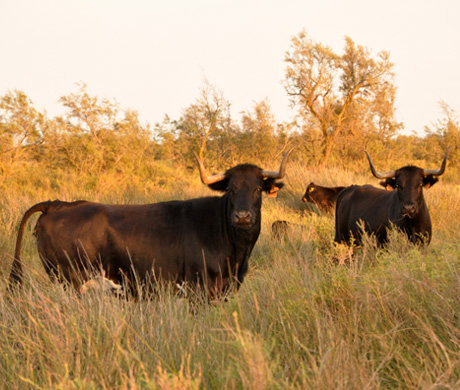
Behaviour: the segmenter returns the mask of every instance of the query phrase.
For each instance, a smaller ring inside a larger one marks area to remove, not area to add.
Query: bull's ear
[[[430,188],[432,186],[436,183],[437,183],[439,179],[438,178],[431,175],[427,175],[429,176],[424,177],[423,182],[423,187],[426,189]]]
[[[276,197],[277,193],[280,189],[284,187],[284,183],[280,182],[277,182],[273,179],[266,179],[265,178],[264,183],[263,191],[267,192],[268,196],[272,197]]]
[[[390,191],[395,189],[396,187],[396,180],[392,178],[391,178],[386,179],[386,180],[379,183],[381,186]]]
[[[270,190],[269,190],[267,194],[269,196],[267,197],[271,197],[273,198],[277,197],[278,192],[280,188],[278,186],[274,185],[272,185]]]
[[[224,179],[215,183],[209,184],[208,187],[215,191],[225,192],[227,188],[228,184],[228,179]]]

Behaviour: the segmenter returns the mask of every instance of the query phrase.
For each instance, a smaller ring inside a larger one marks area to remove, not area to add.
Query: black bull
[[[423,194],[423,188],[429,188],[438,181],[437,177],[443,174],[445,169],[448,151],[446,151],[440,170],[431,170],[423,169],[413,166],[407,166],[394,171],[382,173],[377,172],[370,157],[366,152],[373,175],[380,179],[385,179],[380,183],[383,187],[394,189],[389,191],[368,185],[347,187],[339,195],[336,206],[336,228],[335,241],[350,244],[354,237],[358,245],[361,243],[362,226],[368,234],[374,234],[379,244],[383,244],[388,240],[387,231],[392,225],[398,228],[406,234],[410,241],[428,244],[431,240],[432,228],[429,212]]]
[[[126,276],[128,283],[134,283],[134,276],[144,284],[151,278],[200,286],[212,297],[225,293],[232,285],[240,286],[248,269],[248,259],[260,233],[261,219],[262,192],[271,193],[284,185],[276,181],[284,176],[287,159],[292,147],[284,156],[278,172],[267,171],[250,164],[238,165],[221,174],[208,176],[199,158],[195,155],[199,165],[202,182],[214,190],[224,192],[223,196],[209,197],[180,201],[173,201],[142,205],[108,205],[84,201],[71,202],[51,201],[36,204],[26,212],[19,227],[14,260],[10,277],[10,289],[17,283],[21,283],[23,275],[20,257],[21,243],[25,225],[30,216],[38,211],[42,213],[37,222],[34,234],[37,238],[38,251],[47,272],[52,280],[58,279],[71,283],[77,288],[91,276],[89,270],[100,270],[113,282],[122,283]]]

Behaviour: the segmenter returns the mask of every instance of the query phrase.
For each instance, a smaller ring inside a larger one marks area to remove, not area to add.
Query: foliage
[[[49,126],[49,123],[45,115],[37,112],[32,103],[27,97],[24,92],[18,91],[14,91],[6,94],[0,98],[0,173],[3,180],[11,174],[16,164],[30,156],[32,150],[38,147],[43,141],[43,138]]]
[[[223,156],[227,153],[225,146],[231,138],[235,130],[230,113],[230,103],[225,100],[222,93],[205,81],[205,85],[201,92],[201,95],[194,104],[185,109],[183,114],[178,122],[179,136],[178,136],[181,147],[184,151],[196,150],[199,157],[203,159],[205,150],[208,143],[213,143],[213,146],[211,156],[213,160],[221,161]],[[213,154],[217,151],[217,155]]]
[[[136,112],[132,111],[125,112],[121,117],[117,104],[106,99],[100,100],[96,97],[91,97],[86,90],[86,85],[81,84],[78,93],[62,97],[60,100],[68,111],[64,119],[60,121],[62,125],[54,135],[54,141],[46,144],[53,149],[49,154],[60,156],[65,161],[65,165],[69,165],[79,172],[86,172],[90,171],[99,174],[104,171],[118,169],[125,171],[136,169],[146,156],[147,151],[151,148],[149,128],[141,125]]]
[[[377,59],[371,58],[369,50],[353,42],[351,38],[346,37],[343,55],[337,54],[329,47],[311,40],[304,31],[292,39],[291,49],[286,55],[285,61],[287,65],[285,80],[285,88],[293,104],[298,110],[298,119],[302,124],[306,138],[314,149],[319,142],[322,149],[321,164],[326,165],[335,146],[341,155],[350,154],[352,158],[357,157],[353,145],[359,145],[361,150],[368,142],[368,138],[377,137],[382,143],[392,137],[401,126],[394,120],[394,101],[396,89],[393,83],[392,65],[387,52],[378,53]]]
[[[437,152],[441,152],[451,148],[450,153],[452,164],[452,166],[458,167],[460,154],[460,123],[458,114],[445,102],[442,101],[439,103],[445,117],[438,120],[433,125],[425,127],[427,145]]]

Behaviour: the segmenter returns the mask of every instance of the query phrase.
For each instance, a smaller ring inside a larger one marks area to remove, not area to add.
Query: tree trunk
[[[333,143],[333,139],[331,136],[327,136],[326,138],[325,136],[325,144],[323,154],[323,156],[319,165],[321,167],[322,167],[326,166],[330,157],[332,149]]]

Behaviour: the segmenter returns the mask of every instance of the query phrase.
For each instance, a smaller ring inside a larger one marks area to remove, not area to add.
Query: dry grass
[[[177,182],[145,186],[141,184],[118,188],[112,181],[103,187],[72,182],[65,186],[41,185],[36,192],[19,188],[2,192],[0,238],[2,258],[0,274],[0,375],[4,389],[321,389],[456,389],[460,387],[460,256],[458,222],[460,218],[460,191],[458,185],[442,180],[426,193],[434,228],[433,243],[427,248],[413,247],[398,232],[393,232],[387,249],[378,248],[370,237],[353,255],[348,247],[333,245],[333,215],[319,213],[299,200],[310,181],[328,185],[375,183],[368,173],[362,174],[339,170],[315,171],[294,164],[289,166],[286,186],[277,199],[264,199],[262,233],[252,255],[250,269],[242,287],[229,301],[192,307],[190,302],[165,291],[153,300],[135,301],[118,299],[97,290],[81,296],[49,282],[38,260],[31,222],[23,243],[26,282],[24,290],[13,298],[5,294],[6,280],[11,264],[17,226],[23,212],[35,202],[58,198],[70,200],[82,198],[114,203],[151,202],[161,200],[194,197],[212,193],[193,176],[179,178]],[[277,241],[271,237],[271,223],[277,220],[288,220],[295,224],[284,239]]]

